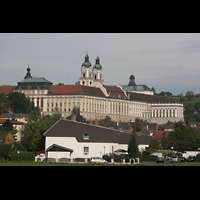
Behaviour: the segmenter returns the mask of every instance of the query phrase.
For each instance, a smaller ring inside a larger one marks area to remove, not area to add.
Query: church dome
[[[92,66],[90,62],[89,61],[89,57],[87,53],[85,56],[85,62],[82,63],[82,67],[90,68]]]
[[[100,60],[98,56],[97,55],[95,66],[94,64],[93,69],[101,70],[102,68],[102,66],[100,64]]]
[[[129,78],[129,82],[128,86],[135,86],[136,85],[135,81],[135,77],[132,72],[132,76],[131,74]]]
[[[130,79],[135,79],[135,77],[136,76],[132,75],[131,74]]]

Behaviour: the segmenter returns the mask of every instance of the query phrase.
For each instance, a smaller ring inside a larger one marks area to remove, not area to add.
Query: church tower
[[[102,66],[101,66],[99,57],[97,56],[95,63],[95,65],[93,67],[93,83],[94,81],[93,85],[95,86],[99,83],[105,84],[104,83],[104,82],[102,78]]]
[[[86,53],[85,57],[85,61],[82,63],[81,70],[81,78],[79,78],[80,85],[93,86],[92,70],[92,66],[90,62],[89,61],[89,57],[87,53]]]
[[[82,63],[81,70],[81,77],[79,79],[80,85],[93,86],[99,85],[97,84],[100,83],[104,84],[104,81],[102,79],[102,66],[101,66],[99,57],[97,55],[96,61],[94,66],[92,67],[91,63],[89,61],[89,57],[87,53],[86,53],[85,57],[85,61]]]

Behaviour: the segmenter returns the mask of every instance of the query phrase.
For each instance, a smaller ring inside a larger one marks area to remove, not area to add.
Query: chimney
[[[72,121],[76,121],[76,115],[73,115],[71,118]]]
[[[147,123],[146,128],[148,131],[148,125]]]
[[[96,126],[99,126],[99,123],[96,119],[94,123]]]

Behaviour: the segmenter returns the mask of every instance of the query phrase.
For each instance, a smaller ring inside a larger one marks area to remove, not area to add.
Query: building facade
[[[86,53],[85,60],[82,64],[81,69],[81,78],[80,76],[79,81],[80,85],[93,86],[97,86],[98,84],[99,83],[104,84],[104,82],[102,78],[102,66],[101,66],[99,57],[97,56],[95,63],[96,64],[92,67],[91,63],[89,61],[89,57]]]
[[[82,65],[81,70],[81,78],[79,78],[80,85],[52,85],[54,84],[43,77],[32,77],[30,72],[31,70],[28,65],[26,77],[21,81],[20,81],[16,87],[12,86],[0,86],[0,90],[9,92],[14,91],[23,93],[33,101],[35,106],[39,107],[43,115],[52,115],[55,111],[59,111],[62,115],[65,118],[69,116],[74,106],[80,107],[80,114],[88,120],[92,120],[105,118],[105,116],[109,116],[114,121],[120,121],[122,122],[133,121],[137,118],[139,118],[153,123],[164,124],[169,121],[175,122],[176,121],[184,121],[183,112],[183,104],[179,104],[175,99],[168,97],[164,97],[154,96],[151,90],[146,85],[136,85],[134,75],[130,76],[129,86],[112,86],[104,85],[104,82],[102,78],[102,68],[99,57],[97,56],[95,64],[93,67],[89,61],[89,57],[86,53],[85,61]]]

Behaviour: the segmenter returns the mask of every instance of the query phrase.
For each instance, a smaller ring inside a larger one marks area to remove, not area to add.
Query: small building
[[[82,158],[87,159],[93,157],[101,157],[105,154],[110,154],[119,149],[123,149],[127,151],[128,149],[128,144],[131,137],[131,132],[125,132],[100,126],[93,125],[65,119],[60,119],[50,128],[44,133],[45,141],[45,156],[48,158],[53,158],[58,161],[61,159]]]

